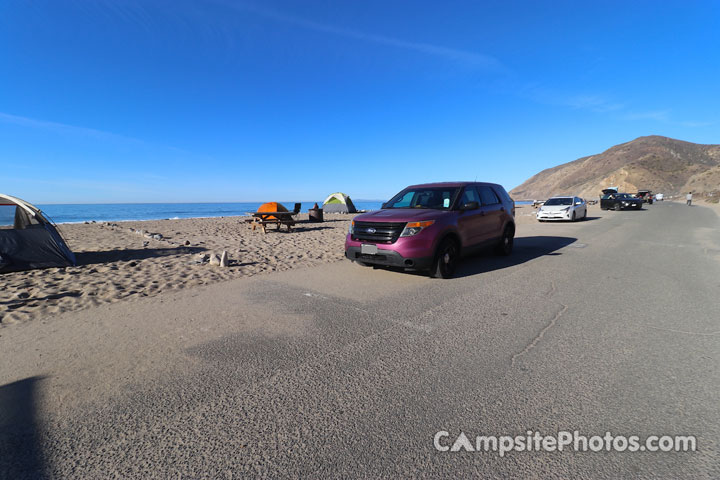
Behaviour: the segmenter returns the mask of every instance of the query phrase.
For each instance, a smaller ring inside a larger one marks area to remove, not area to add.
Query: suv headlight
[[[348,234],[352,235],[354,234],[354,219],[349,226]]]
[[[414,222],[407,223],[405,227],[400,236],[401,237],[406,237],[413,236],[421,232],[423,229],[429,227],[436,222],[433,220],[428,220],[430,221]]]

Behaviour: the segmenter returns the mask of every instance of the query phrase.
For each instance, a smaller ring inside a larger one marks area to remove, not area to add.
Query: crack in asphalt
[[[558,302],[561,308],[550,321],[521,351],[514,354],[511,358],[511,368],[515,365],[516,360],[520,357],[526,354],[534,348],[544,336],[546,332],[556,325],[558,320],[568,308],[568,306],[562,303]],[[554,280],[551,284],[551,288],[547,295],[550,296],[554,296],[557,290]]]
[[[711,332],[707,333],[701,332],[693,332],[677,330],[660,327],[649,325],[644,325],[648,328],[674,333],[690,335],[701,336],[715,336],[720,335],[720,331]]]

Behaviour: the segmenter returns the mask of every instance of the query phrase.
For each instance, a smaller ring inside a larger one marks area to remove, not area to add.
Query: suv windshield
[[[449,210],[452,206],[459,192],[460,187],[424,187],[415,189],[407,189],[402,191],[385,204],[384,208],[421,208],[430,209]]]
[[[573,199],[571,198],[552,198],[547,200],[544,204],[544,205],[548,206],[561,205],[565,206],[566,205],[572,205],[573,203]]]

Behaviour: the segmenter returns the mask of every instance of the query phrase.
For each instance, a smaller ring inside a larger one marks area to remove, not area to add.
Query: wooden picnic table
[[[253,218],[251,221],[253,230],[260,226],[263,232],[266,233],[266,226],[270,224],[276,224],[278,231],[282,225],[287,226],[288,231],[292,231],[292,228],[295,224],[295,220],[292,216],[296,214],[295,212],[255,212],[251,214]]]

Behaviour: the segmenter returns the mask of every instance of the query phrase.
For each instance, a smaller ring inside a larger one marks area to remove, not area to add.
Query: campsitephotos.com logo
[[[488,435],[478,435],[473,438],[462,432],[455,436],[446,431],[439,431],[434,435],[433,442],[434,448],[440,452],[478,452],[482,453],[493,452],[502,457],[511,452],[562,452],[566,451],[583,452],[694,452],[697,448],[697,441],[695,436],[678,435],[674,436],[666,435],[649,435],[643,439],[637,435],[613,435],[610,431],[602,435],[585,436],[576,431],[561,431],[552,435],[544,435],[536,431],[528,430],[525,435]]]

